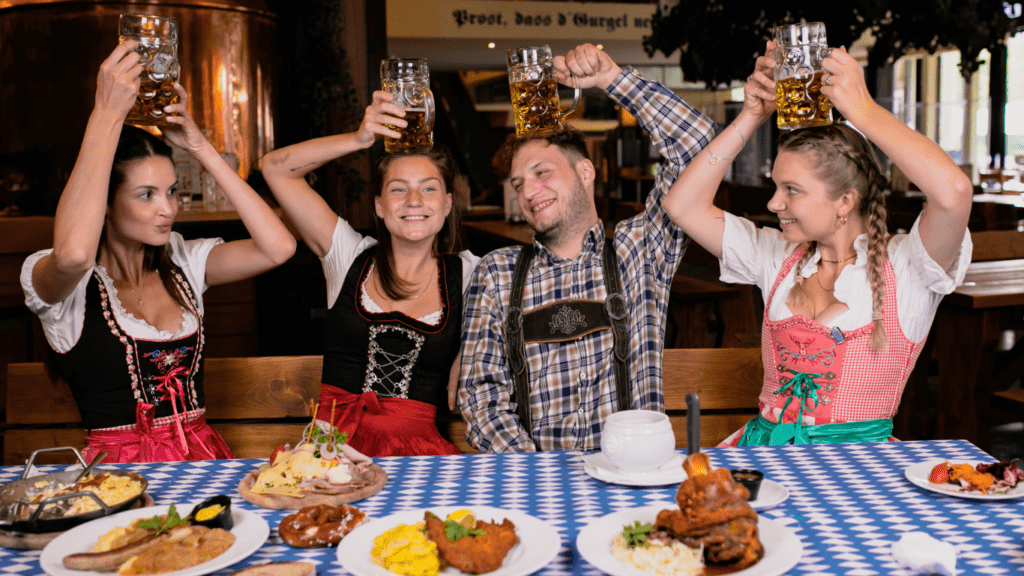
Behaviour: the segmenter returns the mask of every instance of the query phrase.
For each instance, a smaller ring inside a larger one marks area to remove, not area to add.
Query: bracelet
[[[722,161],[735,159],[745,146],[746,142],[746,139],[742,131],[734,124],[730,125],[737,131],[741,138],[742,145],[739,151],[731,157],[717,157],[708,145],[707,149],[711,157],[708,164],[715,165]]]

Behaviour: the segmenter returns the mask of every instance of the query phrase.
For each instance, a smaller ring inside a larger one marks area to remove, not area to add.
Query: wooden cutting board
[[[258,471],[254,471],[244,477],[238,486],[238,491],[242,498],[251,503],[265,508],[279,510],[297,510],[310,506],[325,504],[335,506],[360,501],[376,494],[383,488],[387,481],[387,472],[377,464],[370,464],[364,471],[369,477],[369,485],[353,486],[351,490],[347,490],[338,494],[309,494],[300,498],[275,494],[252,493],[251,489],[257,479]]]

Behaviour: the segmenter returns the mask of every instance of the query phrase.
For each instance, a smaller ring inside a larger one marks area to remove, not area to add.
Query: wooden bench
[[[206,360],[204,378],[208,421],[223,437],[236,456],[242,458],[266,458],[276,446],[287,442],[294,443],[311,417],[309,401],[319,398],[322,356],[283,356],[243,358],[210,358]],[[685,447],[686,395],[690,392],[700,393],[702,401],[702,446],[713,446],[756,414],[757,398],[761,385],[760,350],[735,348],[731,349],[673,349],[665,351],[665,386],[666,408],[676,431],[678,447]],[[67,384],[50,381],[41,363],[15,363],[8,366],[8,429],[5,433],[4,464],[20,464],[37,448],[67,445],[83,448],[86,434],[76,405]],[[457,414],[439,414],[438,425],[443,435],[464,452],[476,452],[465,440],[465,424]],[[58,454],[51,462],[71,462]]]

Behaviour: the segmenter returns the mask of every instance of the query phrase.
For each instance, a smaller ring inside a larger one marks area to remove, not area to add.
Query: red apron
[[[325,422],[331,421],[331,400],[337,401],[334,412],[334,424],[340,431],[348,434],[348,445],[368,456],[408,456],[462,454],[457,448],[441,436],[436,427],[436,407],[428,403],[407,399],[389,397],[379,398],[376,393],[370,391],[357,395],[331,385],[322,385],[317,418]]]
[[[764,384],[759,398],[760,416],[770,424],[792,424],[799,420],[803,427],[891,419],[897,410],[904,386],[925,342],[912,343],[905,337],[899,325],[896,297],[896,280],[890,261],[884,260],[885,291],[883,321],[889,344],[881,351],[873,351],[869,344],[874,322],[845,333],[825,326],[803,315],[796,315],[777,321],[769,321],[768,312],[778,286],[807,250],[801,246],[787,257],[768,295],[762,330],[762,357],[764,368]],[[737,446],[749,424],[722,442],[719,446]]]
[[[230,459],[234,456],[221,437],[206,423],[203,410],[153,420],[152,406],[140,402],[136,412],[137,424],[108,429],[92,430],[86,440],[87,445],[82,456],[89,462],[102,450],[109,453],[103,463],[192,461],[211,459]]]

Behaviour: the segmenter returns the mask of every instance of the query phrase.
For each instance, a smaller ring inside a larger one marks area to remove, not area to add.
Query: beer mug
[[[830,52],[826,39],[825,25],[821,21],[775,27],[774,32],[776,46],[774,53],[776,64],[774,76],[776,83],[777,124],[780,129],[796,129],[832,124],[832,105],[828,98],[820,93],[823,77],[826,73],[821,66],[821,62]]]
[[[394,58],[383,60],[381,64],[381,78],[382,90],[394,95],[393,104],[404,109],[407,126],[403,128],[390,125],[388,127],[402,134],[400,139],[385,137],[385,150],[389,153],[412,153],[429,151],[433,147],[434,99],[429,86],[429,71],[426,58],[407,59]]]
[[[508,75],[517,136],[553,133],[562,128],[565,117],[574,111],[579,102],[581,94],[577,79],[574,74],[575,91],[572,105],[564,112],[559,109],[558,92],[558,84],[554,71],[550,46],[542,45],[507,50]]]
[[[166,126],[170,124],[166,119],[165,106],[179,101],[174,85],[179,75],[179,66],[177,56],[178,29],[176,19],[172,17],[149,15],[122,14],[119,23],[119,44],[133,39],[139,43],[135,50],[140,56],[140,63],[143,68],[138,98],[125,119],[126,124],[142,126]]]

